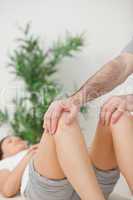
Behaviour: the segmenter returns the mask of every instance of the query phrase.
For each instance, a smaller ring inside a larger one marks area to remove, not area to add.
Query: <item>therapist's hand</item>
[[[116,123],[124,113],[125,112],[127,111],[132,112],[133,110],[133,95],[123,95],[119,96],[114,96],[107,100],[104,104],[101,109],[100,118],[100,120],[103,125],[107,125]]]
[[[58,123],[62,113],[64,112],[68,112],[69,114],[67,116],[66,120],[66,124],[70,124],[72,121],[77,115],[80,109],[80,106],[79,106],[73,102],[72,98],[67,98],[69,99],[55,101],[50,105],[47,111],[44,116],[44,122],[43,127],[47,133],[54,134],[56,132],[58,125]]]

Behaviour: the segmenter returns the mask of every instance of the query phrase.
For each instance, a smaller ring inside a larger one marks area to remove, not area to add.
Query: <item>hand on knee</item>
[[[114,131],[115,128],[119,128],[124,127],[128,124],[132,123],[133,122],[133,118],[131,114],[128,112],[127,112],[123,113],[123,114],[117,122],[113,124],[110,124],[111,131],[113,129]]]
[[[58,125],[57,131],[55,132],[58,132],[60,128],[63,132],[64,129],[66,132],[67,128],[71,128],[74,124],[78,123],[77,118],[74,119],[70,122],[72,123],[67,123],[67,120],[70,114],[69,112],[63,112],[60,118]]]

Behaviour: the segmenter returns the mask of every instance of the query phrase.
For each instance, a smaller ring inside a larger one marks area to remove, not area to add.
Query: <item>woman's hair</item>
[[[7,136],[3,138],[0,142],[0,160],[2,160],[3,156],[2,143],[3,145],[4,140],[8,137],[10,136]]]

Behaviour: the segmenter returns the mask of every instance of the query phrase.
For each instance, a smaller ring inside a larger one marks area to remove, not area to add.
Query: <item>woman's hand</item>
[[[40,144],[36,144],[34,145],[33,145],[29,148],[27,153],[26,156],[28,159],[31,159],[36,153],[38,149],[39,145]]]
[[[126,110],[127,111],[132,112],[133,110],[133,95],[124,95],[120,96],[114,96],[112,97],[108,100],[104,104],[101,109],[100,118],[101,123],[104,125],[109,125],[110,123],[113,124],[117,122]]]

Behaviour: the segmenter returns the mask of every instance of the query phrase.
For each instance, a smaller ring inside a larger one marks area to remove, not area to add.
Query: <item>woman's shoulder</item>
[[[13,170],[21,160],[26,154],[28,150],[23,150],[25,151],[22,151],[12,156],[6,158],[0,161],[0,170],[6,169],[9,170]]]

